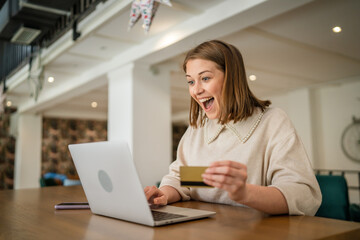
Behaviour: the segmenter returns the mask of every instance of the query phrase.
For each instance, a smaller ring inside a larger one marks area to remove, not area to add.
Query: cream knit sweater
[[[313,172],[312,167],[303,145],[292,124],[285,112],[277,108],[268,108],[263,115],[260,109],[246,120],[234,124],[233,122],[223,125],[218,124],[216,120],[208,120],[204,127],[193,128],[189,127],[179,143],[176,161],[171,164],[169,174],[163,177],[160,187],[166,185],[174,187],[180,194],[183,201],[192,199],[202,201],[235,205],[242,205],[231,200],[228,196],[227,192],[216,188],[184,188],[180,187],[179,166],[207,166],[212,162],[222,160],[230,160],[240,162],[247,166],[248,176],[247,182],[251,184],[276,187],[283,193],[288,205],[290,215],[314,215],[321,204],[321,194],[319,186]]]

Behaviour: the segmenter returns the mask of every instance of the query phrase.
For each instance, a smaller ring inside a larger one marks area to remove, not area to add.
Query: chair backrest
[[[322,195],[322,203],[316,214],[316,216],[345,220],[349,220],[349,205],[348,188],[346,180],[344,176],[322,175],[316,175],[316,177],[320,187]]]

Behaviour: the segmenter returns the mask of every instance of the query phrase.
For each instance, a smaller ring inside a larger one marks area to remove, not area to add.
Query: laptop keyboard
[[[152,214],[155,221],[159,221],[164,220],[173,219],[183,217],[187,217],[183,215],[169,213],[156,211],[152,211]]]

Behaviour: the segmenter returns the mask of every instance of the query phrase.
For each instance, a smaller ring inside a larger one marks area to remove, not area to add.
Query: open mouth
[[[205,111],[210,109],[212,107],[214,100],[214,98],[212,97],[208,98],[206,98],[198,100],[202,103],[202,104]]]

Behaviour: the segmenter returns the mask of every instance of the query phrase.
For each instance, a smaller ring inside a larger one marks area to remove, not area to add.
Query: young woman
[[[212,40],[201,44],[188,52],[183,65],[189,87],[189,92],[191,96],[190,119],[190,125],[180,142],[177,154],[177,160],[170,165],[170,172],[162,180],[160,188],[152,187],[146,187],[145,192],[150,204],[163,205],[182,200],[195,200],[235,205],[244,205],[271,214],[314,215],[321,203],[321,193],[304,147],[291,122],[282,110],[268,107],[272,102],[260,100],[253,95],[248,86],[243,60],[239,50],[233,46],[222,41]],[[180,186],[179,166],[208,166],[206,172],[202,175],[204,182],[215,188],[185,188]]]

